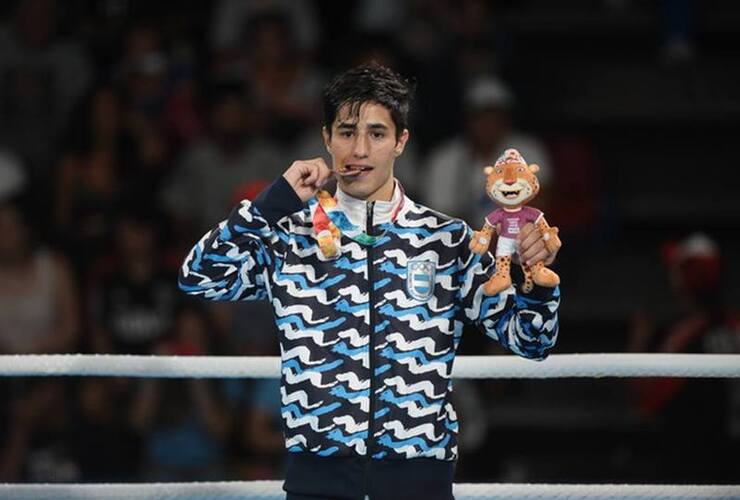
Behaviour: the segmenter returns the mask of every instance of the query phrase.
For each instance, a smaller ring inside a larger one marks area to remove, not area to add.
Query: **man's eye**
[[[386,135],[384,133],[380,132],[373,132],[372,135],[373,138],[378,139],[382,138]]]
[[[340,135],[348,138],[352,136],[353,132],[351,131],[342,131],[344,132],[340,132]]]

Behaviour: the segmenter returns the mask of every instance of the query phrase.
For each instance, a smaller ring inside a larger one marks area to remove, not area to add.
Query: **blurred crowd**
[[[209,304],[187,300],[176,288],[176,272],[187,250],[241,199],[254,197],[295,160],[327,155],[320,136],[322,87],[337,70],[374,60],[419,80],[410,143],[397,163],[397,175],[412,198],[477,226],[490,207],[484,193],[482,168],[508,147],[517,147],[529,162],[539,164],[543,191],[535,203],[562,232],[565,243],[582,241],[607,224],[598,155],[586,135],[561,133],[543,137],[527,128],[526,110],[515,93],[509,38],[497,19],[510,2],[429,0],[359,0],[350,4],[301,0],[243,0],[148,2],[141,0],[24,0],[2,4],[0,35],[0,354],[80,353],[198,355],[277,355],[277,332],[265,303]],[[277,380],[174,380],[106,378],[36,379],[0,379],[0,482],[255,479],[280,477],[283,455]],[[654,325],[648,311],[637,311],[623,350],[665,352],[738,352],[738,323],[721,297],[721,252],[709,236],[695,235],[666,251],[666,270],[675,284],[678,318],[664,326]],[[671,380],[633,380],[628,412],[658,428],[689,429],[696,448],[707,455],[737,447],[740,436],[740,396],[728,383]],[[460,383],[463,452],[483,458],[501,437],[480,420],[517,385]],[[687,20],[691,2],[679,2],[683,11],[670,14],[661,57],[682,63],[694,57]],[[532,479],[502,464],[498,467],[463,462],[462,479]],[[494,353],[483,338],[463,344],[467,354]],[[701,426],[695,426],[695,408],[712,404]],[[680,479],[684,467],[668,467],[661,478]],[[729,468],[696,479],[726,478]],[[605,2],[605,8],[620,8],[624,2]],[[511,441],[509,453],[521,453]]]

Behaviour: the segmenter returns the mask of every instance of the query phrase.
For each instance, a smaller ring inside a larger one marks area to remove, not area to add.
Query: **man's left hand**
[[[517,236],[517,241],[519,248],[519,254],[521,262],[530,266],[542,260],[548,266],[553,263],[560,248],[549,251],[542,233],[533,223],[526,223]]]

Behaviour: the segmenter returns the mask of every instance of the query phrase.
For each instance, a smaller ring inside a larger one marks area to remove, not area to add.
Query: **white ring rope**
[[[740,355],[662,354],[577,354],[550,356],[547,360],[537,363],[512,356],[458,356],[452,374],[459,378],[555,378],[578,377],[667,377],[740,378]],[[0,376],[116,376],[182,378],[271,378],[279,376],[280,360],[276,357],[199,357],[100,355],[0,355]],[[281,481],[253,481],[243,482],[157,483],[125,484],[0,484],[0,499],[27,500],[91,500],[103,498],[110,500],[271,500],[285,499]],[[454,484],[456,500],[542,500],[546,499],[677,500],[740,500],[740,485],[647,485],[525,484]]]
[[[32,485],[0,484],[0,498],[18,500],[141,500],[279,500],[285,499],[281,481],[253,481],[247,482],[146,483],[142,484],[36,484]],[[500,500],[509,499],[522,500],[565,499],[622,500],[740,500],[740,486],[730,485],[641,485],[601,484],[469,484],[463,483],[452,486],[456,500]]]
[[[458,356],[454,363],[453,378],[553,378],[652,377],[733,378],[740,378],[740,355],[734,354],[565,354],[553,355],[540,363],[513,356]],[[0,376],[106,376],[176,378],[275,378],[280,376],[280,362],[278,357],[250,356],[246,357],[228,356],[157,356],[60,354],[56,355],[0,355]]]

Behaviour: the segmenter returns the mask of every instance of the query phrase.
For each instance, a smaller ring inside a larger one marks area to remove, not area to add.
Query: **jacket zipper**
[[[373,265],[374,258],[373,245],[368,245],[367,250],[367,269],[369,312],[369,364],[370,378],[368,434],[366,442],[365,492],[369,495],[369,468],[372,457],[374,436],[374,411],[375,377],[374,373],[375,367],[374,359],[375,319],[375,307]],[[366,231],[368,235],[374,235],[373,217],[374,201],[367,202],[367,210]]]

